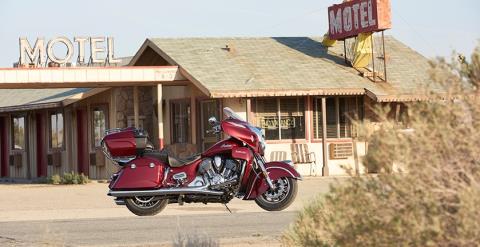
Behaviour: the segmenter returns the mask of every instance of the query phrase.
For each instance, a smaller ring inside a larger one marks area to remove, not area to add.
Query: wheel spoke
[[[159,200],[154,200],[154,197],[152,196],[137,196],[139,197],[134,197],[133,201],[135,205],[141,208],[145,208],[144,209],[153,207],[159,203],[161,201]]]
[[[261,196],[267,201],[277,203],[283,201],[286,197],[290,189],[290,185],[287,178],[280,178],[277,180],[273,181],[273,183],[275,187],[274,189],[270,189]]]

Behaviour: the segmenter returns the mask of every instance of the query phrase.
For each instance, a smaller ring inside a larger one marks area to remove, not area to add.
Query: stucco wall
[[[307,143],[309,152],[315,152],[316,161],[316,165],[304,164],[300,164],[296,165],[297,170],[304,176],[322,176],[322,165],[323,161],[322,152],[322,144],[319,139],[318,141],[312,142],[303,141],[303,143]],[[346,159],[331,159],[329,156],[328,162],[330,176],[346,175],[347,173],[344,168],[349,168],[355,170],[355,161],[353,155]],[[268,141],[267,144],[265,156],[267,160],[271,160],[271,152],[276,151],[282,151],[286,152],[287,160],[292,160],[292,143],[281,143],[274,141]],[[223,107],[229,107],[242,117],[247,120],[246,105],[246,99],[228,98],[223,100]],[[358,161],[360,173],[365,173],[365,170],[362,164],[362,159],[365,154],[365,149],[366,145],[365,142],[357,142],[357,149]],[[373,113],[368,112],[370,118]],[[334,141],[330,141],[326,144],[334,143]]]
[[[223,107],[229,107],[236,113],[245,120],[247,120],[246,107],[246,100],[243,98],[225,98],[227,99],[223,99]]]

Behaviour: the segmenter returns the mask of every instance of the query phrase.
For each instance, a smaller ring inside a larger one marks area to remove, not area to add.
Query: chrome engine
[[[188,186],[198,186],[209,185],[213,189],[220,189],[224,186],[232,185],[238,182],[239,175],[237,171],[239,170],[240,164],[239,162],[233,159],[228,159],[220,156],[216,156],[212,158],[205,158],[199,166],[198,175]]]

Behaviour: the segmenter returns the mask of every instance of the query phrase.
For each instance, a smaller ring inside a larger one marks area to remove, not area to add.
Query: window
[[[352,138],[352,119],[358,118],[359,119],[363,119],[363,97],[331,97],[326,99],[326,126],[327,138]],[[313,134],[315,139],[319,139],[322,138],[322,98],[315,98],[313,104]]]
[[[54,114],[50,114],[50,148],[54,149],[58,149],[63,148],[64,125],[63,114],[61,113],[52,113]]]
[[[101,145],[101,141],[103,138],[107,129],[107,110],[105,106],[98,106],[93,108],[92,115],[92,125],[93,140],[94,148],[100,147]]]
[[[25,148],[25,117],[21,116],[23,117],[13,117],[12,120],[12,126],[13,130],[12,133],[13,137],[12,138],[13,140],[12,145],[12,149],[17,150],[24,150]]]
[[[255,108],[257,124],[259,126],[265,131],[265,136],[267,140],[298,139],[305,139],[305,120],[304,116],[305,108],[305,103],[304,98],[267,98],[265,99],[257,99],[255,103]]]
[[[188,143],[190,134],[190,105],[189,101],[175,101],[171,103],[172,128],[171,126],[172,132],[172,143]]]

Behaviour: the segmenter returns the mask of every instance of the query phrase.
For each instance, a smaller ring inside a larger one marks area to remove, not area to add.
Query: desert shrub
[[[190,234],[179,231],[176,235],[173,241],[173,246],[176,247],[218,247],[220,246],[219,241],[213,238],[212,238],[206,234],[198,234],[196,233]]]
[[[48,183],[53,184],[84,184],[89,183],[89,181],[88,176],[84,175],[83,173],[79,174],[72,172],[68,172],[63,174],[63,176],[61,176],[57,174],[51,176],[47,179]]]
[[[408,127],[414,131],[407,132],[402,130],[405,126],[400,125],[387,117],[388,109],[377,108],[376,112],[381,123],[376,131],[364,131],[372,128],[364,125],[360,126],[370,144],[369,150],[364,160],[364,165],[376,170],[378,175],[354,176],[346,182],[332,185],[330,193],[319,197],[302,211],[289,231],[283,235],[283,244],[291,246],[478,246],[480,242],[480,144],[480,89],[480,46],[472,56],[471,62],[453,60],[448,63],[442,60],[432,62],[432,78],[449,91],[445,96],[429,92],[432,101],[426,102],[412,103],[408,105]],[[393,162],[400,168],[392,173]]]
[[[47,179],[47,183],[53,184],[57,185],[61,183],[61,179],[60,175],[56,174],[51,176]]]

